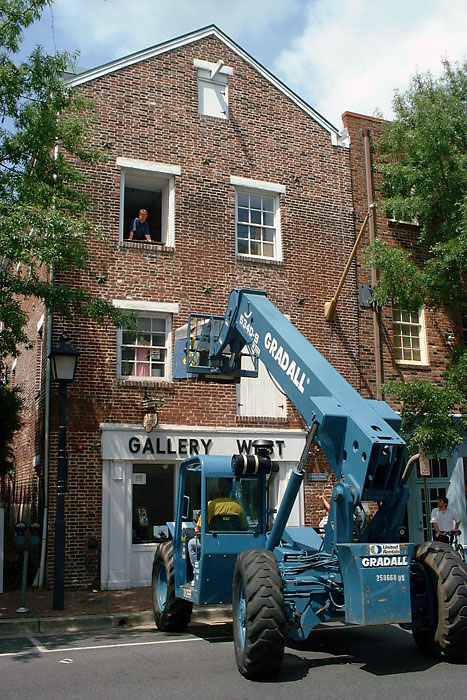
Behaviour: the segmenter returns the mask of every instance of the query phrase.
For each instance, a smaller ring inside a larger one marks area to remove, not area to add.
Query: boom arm
[[[253,359],[261,361],[300,413],[310,429],[313,424],[318,424],[315,437],[336,475],[338,482],[335,488],[329,518],[336,521],[335,541],[347,541],[352,524],[348,514],[362,500],[372,500],[385,504],[388,535],[394,518],[388,518],[390,508],[399,511],[405,504],[406,497],[400,486],[405,444],[396,431],[400,424],[400,418],[384,401],[364,400],[316,349],[270,301],[264,292],[240,289],[231,292],[226,313],[217,338],[209,337],[210,354],[207,367],[203,368],[204,373],[241,375],[241,357],[246,347]],[[197,372],[196,366],[190,365],[189,372]],[[339,522],[344,531],[339,533]],[[205,344],[207,327],[203,336]],[[381,537],[381,522],[378,533]]]

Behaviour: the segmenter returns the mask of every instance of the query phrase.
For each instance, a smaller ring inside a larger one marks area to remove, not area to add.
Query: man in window
[[[129,240],[142,241],[152,242],[150,235],[149,228],[147,220],[148,215],[148,211],[145,209],[140,209],[136,218],[132,220],[131,229],[129,235]]]

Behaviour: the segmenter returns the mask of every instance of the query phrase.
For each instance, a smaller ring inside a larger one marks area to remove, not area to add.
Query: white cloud
[[[289,48],[283,50],[275,62],[275,71],[296,91],[338,127],[341,115],[345,110],[371,114],[379,108],[387,119],[392,116],[391,103],[395,88],[405,89],[410,76],[416,71],[430,70],[435,74],[440,73],[442,57],[460,61],[466,54],[467,4],[456,0],[393,0],[390,4],[365,0],[319,0],[309,5],[306,22],[300,37],[295,39]]]
[[[75,43],[84,58],[87,54],[96,55],[96,49],[106,56],[104,61],[108,61],[168,40],[211,24],[215,24],[240,44],[245,40],[249,44],[268,42],[273,46],[282,27],[304,12],[303,0],[238,0],[221,3],[216,0],[132,0],[56,0],[53,7],[56,29],[75,38]]]
[[[41,41],[50,52],[54,50],[51,27],[52,16],[57,50],[80,50],[79,67],[90,68],[195,30],[210,24],[216,25],[335,125],[340,126],[340,116],[345,110],[373,114],[378,107],[386,117],[391,118],[391,102],[395,87],[404,90],[410,77],[416,70],[440,73],[442,57],[460,61],[466,53],[467,2],[463,0],[356,0],[238,0],[221,3],[216,0],[88,0],[55,0],[52,9],[45,8],[42,22],[30,32],[30,44]]]

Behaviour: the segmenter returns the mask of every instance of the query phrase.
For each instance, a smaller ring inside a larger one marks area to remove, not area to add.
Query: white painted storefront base
[[[240,432],[238,428],[198,428],[179,426],[161,425],[148,434],[141,425],[113,424],[101,424],[103,466],[101,588],[118,590],[132,587],[147,586],[151,585],[152,563],[157,543],[143,543],[133,544],[133,531],[134,515],[132,511],[133,464],[168,464],[173,466],[174,480],[174,504],[175,508],[176,481],[180,464],[186,458],[197,454],[230,455],[241,452],[243,447],[252,452],[251,441],[258,439],[272,440],[275,444],[273,457],[280,465],[275,485],[274,502],[269,504],[271,508],[277,508],[284,493],[291,469],[298,463],[305,441],[304,430],[263,430],[246,428]],[[301,491],[289,520],[290,525],[304,525],[303,491]]]

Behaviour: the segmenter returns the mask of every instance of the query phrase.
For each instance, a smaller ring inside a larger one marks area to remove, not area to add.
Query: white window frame
[[[165,370],[164,375],[159,377],[145,376],[124,375],[121,371],[122,355],[122,328],[117,329],[117,378],[122,381],[133,382],[150,382],[155,384],[163,382],[168,382],[172,381],[173,375],[173,343],[172,339],[173,319],[173,314],[179,314],[179,305],[175,303],[146,302],[130,300],[113,300],[113,305],[119,309],[131,311],[139,317],[162,318],[166,320],[166,342],[165,347],[166,355]]]
[[[175,177],[181,174],[181,166],[119,157],[117,163],[121,170],[120,197],[120,215],[119,238],[121,243],[124,239],[125,188],[133,186],[138,189],[149,191],[161,192],[161,244],[173,248],[175,244]],[[133,215],[137,216],[138,212]]]
[[[418,310],[418,312],[408,312],[400,307],[396,306],[393,306],[392,315],[392,331],[393,335],[394,353],[396,350],[396,338],[394,326],[397,324],[403,326],[410,326],[412,329],[418,327],[418,336],[420,348],[420,360],[400,358],[395,358],[396,363],[399,365],[417,365],[424,366],[428,365],[428,352],[426,336],[425,311],[423,307]],[[418,323],[412,320],[408,321],[398,320],[394,319],[394,311],[398,310],[399,308],[402,313],[418,313]],[[414,336],[405,336],[409,338]],[[407,351],[411,348],[407,347]]]
[[[230,177],[231,184],[235,186],[235,244],[236,256],[247,259],[269,261],[282,261],[282,244],[280,214],[280,195],[285,193],[286,189],[284,185],[234,176]],[[241,193],[260,196],[272,197],[274,202],[274,213],[273,211],[275,233],[274,246],[274,254],[272,257],[247,253],[239,252],[238,247],[238,225],[245,222],[238,222],[238,195]]]
[[[215,63],[198,59],[194,59],[194,65],[198,70],[198,113],[204,115],[226,120],[229,116],[228,111],[228,79],[233,73],[233,68],[226,66],[222,60]]]

